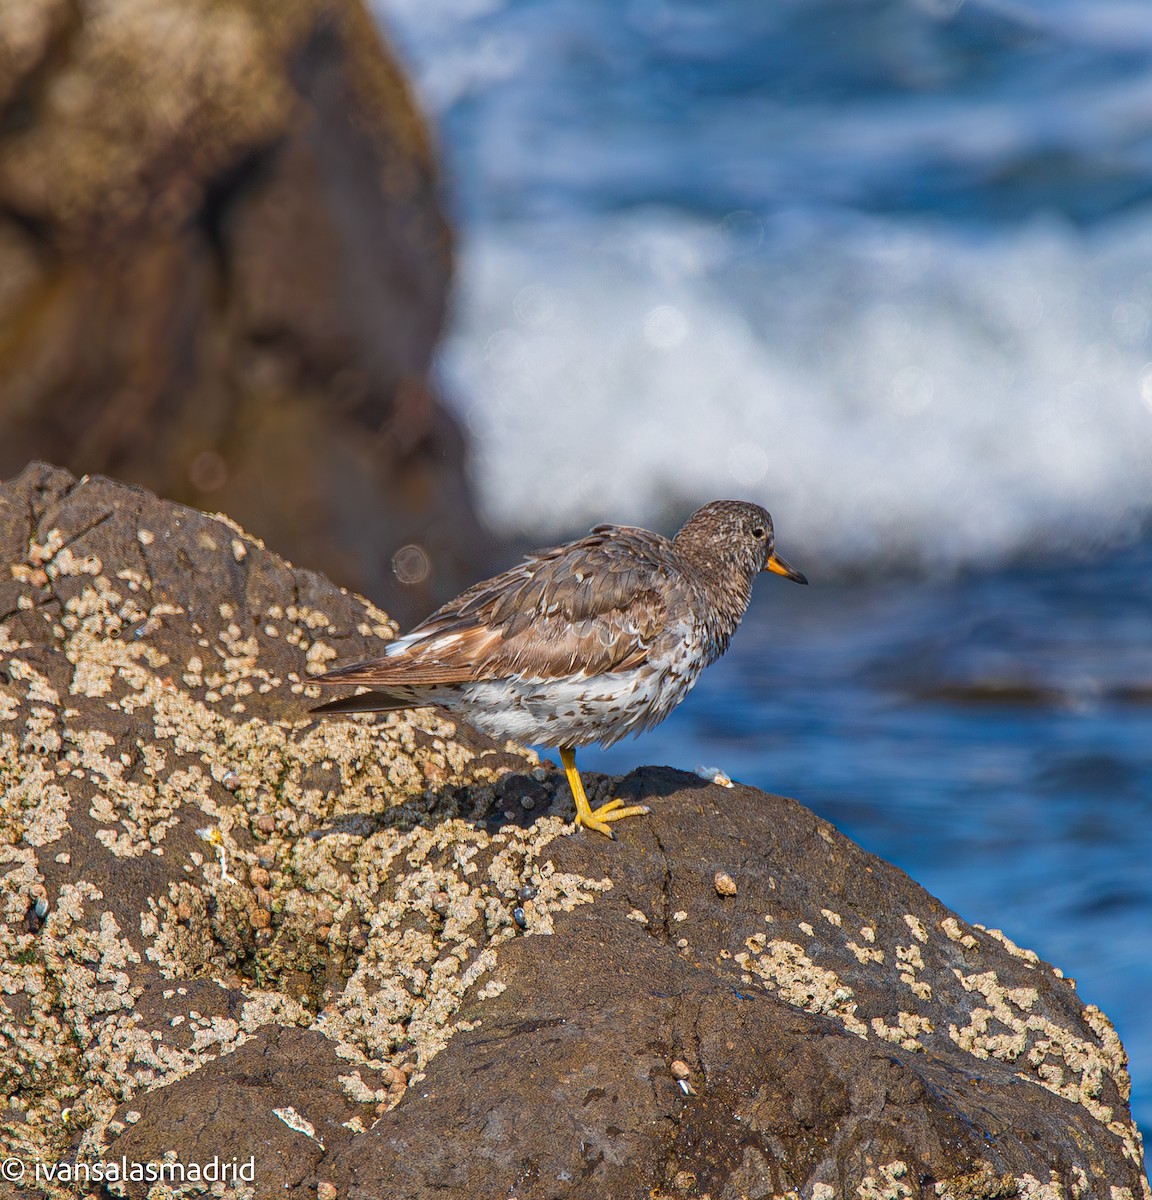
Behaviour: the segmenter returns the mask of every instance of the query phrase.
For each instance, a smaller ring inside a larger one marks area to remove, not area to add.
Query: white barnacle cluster
[[[861,964],[866,964],[870,962],[879,964],[885,962],[885,954],[884,950],[876,946],[876,932],[874,927],[869,924],[860,928],[859,935],[863,945],[854,940],[849,941],[845,944]]]
[[[877,1037],[894,1043],[907,1051],[920,1052],[924,1050],[923,1035],[934,1033],[935,1027],[931,1019],[923,1015],[902,1010],[896,1014],[895,1022],[890,1023],[878,1016],[872,1018],[869,1024],[872,1031]]]
[[[452,816],[454,800],[438,793],[449,778],[472,784],[478,806],[514,759],[530,770],[538,758],[513,746],[492,761],[458,736],[455,722],[433,713],[391,714],[375,723],[272,719],[250,711],[257,696],[306,694],[312,674],[332,660],[334,619],[319,606],[272,604],[257,613],[229,600],[195,621],[147,576],[147,555],[168,532],[132,531],[146,563],[119,572],[52,529],[12,571],[19,589],[12,619],[0,623],[0,791],[0,1038],[29,1100],[12,1145],[44,1160],[78,1122],[91,1152],[124,1126],[112,1120],[117,1106],[151,1088],[178,1080],[272,1023],[315,1027],[347,1051],[356,1070],[377,1063],[386,1090],[365,1082],[376,1103],[395,1102],[398,1044],[407,1042],[411,1069],[430,1060],[458,1028],[454,1014],[471,990],[499,995],[497,948],[510,937],[551,933],[554,914],[589,902],[610,883],[555,871],[542,852],[568,826],[555,818],[493,834]],[[134,859],[155,885],[137,914],[86,875],[115,878],[120,859]],[[333,960],[347,964],[347,976],[331,979],[326,1009],[290,982]],[[345,597],[361,637],[392,638],[396,625],[370,604]],[[259,563],[258,543],[229,536],[214,541],[242,571]],[[174,854],[174,829],[206,832]],[[162,1000],[142,1007],[140,996],[166,980]],[[433,800],[443,809],[430,824],[418,817]],[[83,1071],[77,1069],[76,1044],[86,1046]],[[414,803],[412,818],[385,819]]]
[[[803,947],[785,938],[770,939],[766,934],[755,934],[746,941],[747,949],[734,956],[737,963],[747,972],[746,981],[756,976],[784,999],[807,1010],[836,1018],[853,1034],[866,1039],[870,1033],[912,1051],[924,1050],[923,1036],[934,1032],[934,1024],[926,1014],[904,1010],[864,1019],[853,991],[830,967],[817,964]],[[847,935],[842,914],[825,907],[819,911],[827,933],[844,939],[844,948],[862,965],[886,963],[888,954],[878,943],[875,926],[861,926],[855,938]],[[926,966],[915,940],[911,946],[896,945],[894,952],[899,979],[921,1000],[931,999],[931,987],[916,976]],[[796,925],[810,944],[820,938],[813,923],[801,920]],[[927,936],[923,925],[916,917],[904,918],[916,939]],[[766,913],[765,921],[775,925],[775,917]]]
[[[1121,1098],[1128,1096],[1130,1088],[1122,1046],[1110,1022],[1095,1006],[1086,1006],[1083,1016],[1095,1038],[1088,1038],[1036,1011],[1039,994],[1036,988],[1003,985],[995,969],[967,974],[954,968],[954,974],[965,991],[979,995],[984,1002],[971,1009],[966,1025],[949,1025],[948,1035],[955,1043],[978,1058],[991,1058],[1019,1064],[1021,1076],[1085,1108],[1120,1139],[1127,1157],[1136,1163],[1142,1161],[1139,1134],[1131,1120],[1122,1120],[1102,1098],[1105,1081],[1112,1080]],[[1029,952],[1022,952],[1019,956],[1029,961]]]
[[[861,926],[855,936],[848,936],[841,914],[823,907],[821,933],[810,921],[798,920],[795,927],[806,937],[808,948],[788,938],[759,933],[751,936],[734,959],[744,972],[744,982],[758,980],[782,998],[808,1011],[834,1017],[858,1037],[876,1037],[913,1052],[924,1051],[942,1023],[937,1012],[919,1006],[934,999],[933,987],[926,978],[931,936],[925,921],[911,912],[901,916],[911,938],[881,945],[875,925]],[[1096,1038],[1085,1037],[1041,1014],[1039,991],[1033,987],[1005,987],[994,971],[965,972],[954,966],[951,971],[963,994],[976,992],[985,1002],[970,1010],[967,1024],[948,1023],[945,1031],[950,1040],[974,1056],[1021,1063],[1026,1077],[1085,1107],[1130,1146],[1136,1147],[1134,1127],[1116,1120],[1113,1110],[1099,1099],[1105,1078],[1113,1080],[1123,1096],[1128,1086],[1121,1044],[1105,1017],[1090,1007],[1083,1012]],[[920,1003],[890,1012],[863,1014],[852,988],[826,963],[818,962],[822,937],[843,936],[845,949],[862,966],[893,964],[898,980]],[[946,916],[937,923],[948,942],[967,952],[977,949],[980,942],[954,917]],[[1033,970],[1040,961],[1032,952],[1015,946],[1001,934],[993,938]],[[779,919],[767,913],[764,921],[775,927]]]
[[[543,853],[548,844],[567,830],[566,823],[549,816],[530,831],[515,826],[493,833],[456,819],[406,830],[382,829],[357,847],[357,861],[373,867],[355,875],[351,888],[335,874],[340,866],[336,847],[315,843],[298,847],[295,867],[305,869],[318,886],[342,890],[343,898],[333,911],[336,923],[373,896],[366,932],[366,945],[347,984],[325,1013],[325,1032],[371,1067],[388,1062],[398,1044],[408,1045],[417,1069],[421,1071],[461,1027],[455,1016],[466,995],[474,991],[492,998],[505,990],[496,974],[498,946],[517,936],[552,933],[554,914],[589,903],[611,883],[557,871]],[[513,909],[520,911],[523,924],[514,918]]]
[[[913,1178],[907,1164],[901,1160],[895,1160],[882,1165],[867,1173],[856,1190],[856,1196],[861,1200],[909,1200],[919,1192],[918,1186],[913,1191]]]
[[[798,944],[782,938],[769,939],[765,934],[757,933],[746,939],[747,950],[734,955],[736,963],[786,1001],[809,1012],[834,1017],[849,1031],[863,1038],[867,1038],[867,1026],[857,1015],[857,1003],[852,989],[844,984],[833,970],[816,965]]]

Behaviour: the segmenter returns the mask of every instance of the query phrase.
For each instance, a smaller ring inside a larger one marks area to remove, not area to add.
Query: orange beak
[[[806,585],[808,581],[804,575],[791,566],[781,557],[774,553],[769,558],[765,567],[766,571],[780,575],[800,584]]]

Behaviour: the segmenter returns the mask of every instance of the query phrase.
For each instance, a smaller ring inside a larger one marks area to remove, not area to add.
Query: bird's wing
[[[668,589],[677,585],[675,568],[668,559],[668,541],[644,530],[601,525],[580,541],[534,553],[511,570],[471,587],[391,645],[384,657],[337,670],[314,680],[325,685],[387,687],[463,683],[482,678],[549,678],[624,670],[642,663],[654,638],[666,627]]]

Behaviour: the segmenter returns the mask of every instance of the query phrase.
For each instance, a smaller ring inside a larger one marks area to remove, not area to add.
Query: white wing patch
[[[426,634],[410,633],[395,639],[386,646],[384,653],[385,657],[391,657],[402,654],[417,646],[434,653],[438,653],[448,649],[461,640],[463,635],[459,633],[444,634],[430,639]]]

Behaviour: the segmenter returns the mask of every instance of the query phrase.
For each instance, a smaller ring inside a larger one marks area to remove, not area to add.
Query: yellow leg
[[[576,822],[578,826],[594,829],[611,838],[616,836],[609,823],[631,816],[647,814],[650,810],[646,805],[625,806],[623,801],[619,799],[609,801],[595,810],[591,810],[575,761],[575,752],[573,748],[561,747],[559,753],[576,804]]]

